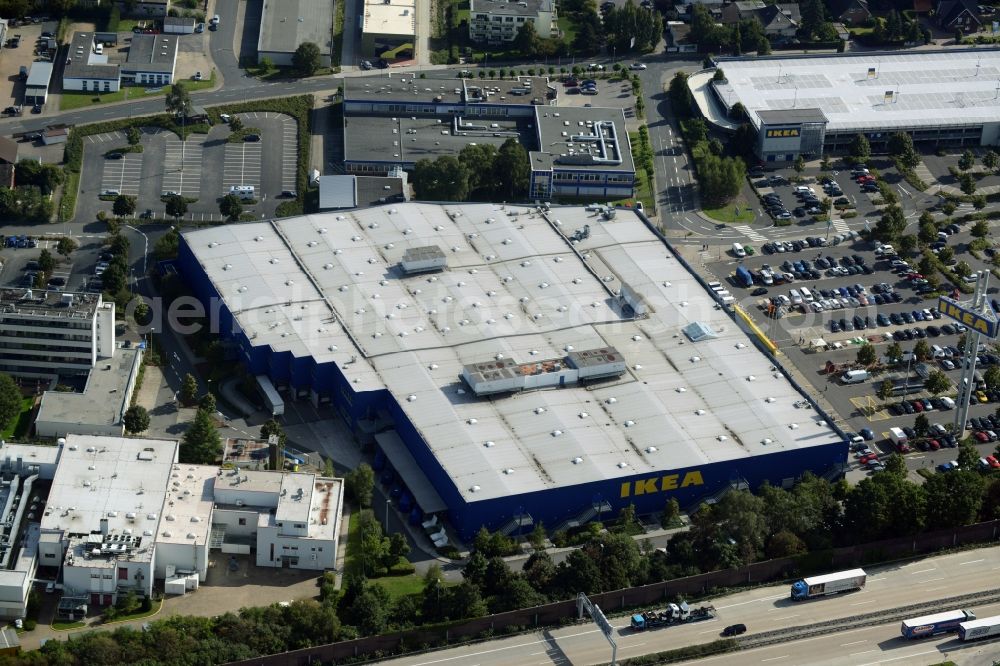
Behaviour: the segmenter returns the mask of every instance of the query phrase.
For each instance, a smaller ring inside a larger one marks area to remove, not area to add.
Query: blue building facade
[[[819,475],[847,461],[847,444],[843,441],[686,468],[670,469],[478,501],[467,500],[388,389],[357,391],[336,363],[316,363],[312,357],[300,357],[257,344],[246,335],[221,299],[207,274],[182,235],[178,260],[179,272],[216,322],[220,339],[234,345],[249,373],[267,375],[278,389],[298,398],[312,397],[318,405],[332,408],[362,441],[375,442],[363,423],[388,414],[395,430],[420,469],[446,505],[448,519],[463,539],[470,539],[482,525],[493,531],[524,515],[553,527],[580,516],[596,505],[614,513],[632,503],[640,513],[659,512],[671,497],[686,507],[739,481],[754,489],[766,481],[775,484],[798,477],[807,470]],[[423,518],[423,512],[382,450],[376,450],[375,464],[381,481],[414,523]]]

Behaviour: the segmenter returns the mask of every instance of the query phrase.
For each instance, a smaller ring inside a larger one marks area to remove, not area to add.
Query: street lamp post
[[[148,252],[148,236],[142,231],[130,225],[123,225],[127,228],[139,234],[143,237],[144,241],[143,262],[143,275],[145,278],[147,265],[146,264]]]
[[[388,535],[389,533],[389,508],[391,504],[391,499],[387,498],[385,506],[385,534]]]

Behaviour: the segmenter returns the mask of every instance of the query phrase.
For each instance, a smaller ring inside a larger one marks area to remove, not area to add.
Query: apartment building
[[[513,41],[521,27],[528,21],[532,21],[537,35],[544,38],[558,35],[556,8],[553,0],[471,0],[469,28],[471,41],[497,45]]]

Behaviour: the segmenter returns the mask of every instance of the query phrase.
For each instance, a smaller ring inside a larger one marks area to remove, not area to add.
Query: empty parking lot
[[[206,139],[205,135],[190,135],[186,141],[181,141],[177,136],[170,134],[166,139],[162,189],[163,193],[171,192],[179,194],[187,198],[199,198],[202,174],[203,145]]]

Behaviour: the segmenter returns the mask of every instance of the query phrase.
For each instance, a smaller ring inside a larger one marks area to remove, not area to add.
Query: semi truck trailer
[[[973,611],[959,610],[952,610],[905,620],[901,626],[901,633],[904,638],[911,639],[927,638],[938,634],[958,631],[961,623],[977,619]]]
[[[979,639],[1000,635],[1000,616],[991,617],[973,620],[959,623],[958,632],[960,640],[965,641]]]
[[[791,587],[791,599],[795,601],[804,600],[856,590],[863,589],[866,583],[867,575],[863,569],[855,569],[840,572],[804,578],[793,583]]]

